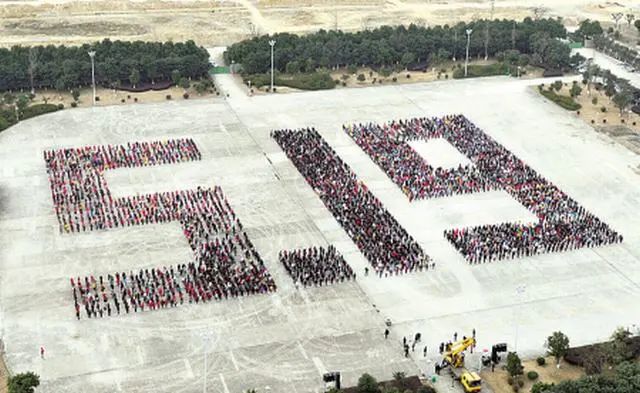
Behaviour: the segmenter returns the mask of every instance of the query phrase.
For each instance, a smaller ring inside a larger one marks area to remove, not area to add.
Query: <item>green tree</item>
[[[616,107],[620,110],[620,114],[622,114],[627,107],[632,103],[633,99],[632,95],[628,91],[624,90],[613,96],[613,101]]]
[[[552,335],[548,337],[545,346],[547,349],[547,354],[552,356],[556,359],[556,363],[559,368],[560,364],[560,359],[565,356],[569,348],[569,339],[563,332],[557,331],[552,333]]]
[[[171,79],[173,83],[173,84],[178,85],[181,78],[181,74],[179,70],[175,69],[171,72]]]
[[[133,87],[134,89],[136,86],[140,81],[140,72],[135,68],[134,68],[129,75],[129,80]]]
[[[415,54],[411,52],[405,52],[402,56],[400,63],[405,69],[410,65],[415,62]]]
[[[33,393],[35,387],[39,386],[40,382],[39,380],[39,376],[32,372],[27,372],[25,373],[21,373],[9,378],[8,385],[8,389],[9,393]]]
[[[629,330],[619,326],[613,333],[610,341],[607,345],[608,359],[611,364],[616,365],[633,358],[633,355],[631,345],[631,334]],[[618,108],[619,103],[615,103]],[[615,96],[613,101],[615,102]]]
[[[582,88],[576,83],[577,84],[573,84],[570,90],[570,93],[571,97],[575,98],[581,95],[582,91]]]
[[[360,377],[358,381],[357,388],[358,393],[380,393],[380,389],[378,386],[377,380],[369,374],[365,373]]]
[[[551,384],[542,382],[535,382],[531,388],[530,392],[533,393],[545,393],[550,391],[555,385],[552,382]]]
[[[554,89],[558,92],[562,89],[563,85],[563,82],[560,80],[556,80],[552,85],[553,89]]]
[[[514,352],[509,352],[507,356],[507,360],[506,369],[510,376],[514,377],[523,374],[524,369],[522,365],[521,360],[518,355]]]
[[[638,31],[639,35],[640,33],[640,19],[637,19],[634,23],[634,25]]]
[[[286,72],[290,74],[294,74],[300,72],[300,65],[298,61],[291,61],[287,63],[286,68]]]
[[[186,78],[182,77],[184,78],[181,78],[179,83],[180,87],[181,87],[186,90],[187,89],[190,87],[190,81]]]
[[[24,111],[28,106],[30,101],[28,96],[24,95],[22,95],[18,97],[16,104],[17,110],[20,118],[21,118]]]

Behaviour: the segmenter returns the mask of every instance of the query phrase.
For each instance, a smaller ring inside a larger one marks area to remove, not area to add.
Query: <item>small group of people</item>
[[[321,247],[314,247],[289,251],[289,250],[280,251],[279,256],[279,260],[284,266],[287,272],[296,283],[300,283],[304,286],[320,286],[352,280],[355,280],[356,275],[333,245],[329,245],[327,248]]]
[[[334,216],[367,259],[375,271],[379,276],[405,273],[417,270],[428,269],[430,260],[419,245],[384,207],[380,201],[357,178],[354,172],[339,157],[314,128],[293,130],[280,130],[272,131],[271,135],[281,147],[297,169],[318,195],[328,209]]]
[[[104,171],[109,169],[126,168],[201,160],[201,155],[193,139],[178,139],[174,140],[151,142],[135,142],[124,145],[103,145],[45,151],[44,156],[49,177],[52,197],[61,233],[79,232],[167,221],[176,219],[184,192],[160,193],[149,196],[134,196],[122,198],[113,198],[104,177]]]
[[[442,137],[442,130],[430,123],[422,124],[413,120],[401,120],[383,124],[370,123],[349,125],[343,125],[343,129],[369,156],[389,177],[402,191],[411,200],[430,198],[485,191],[495,188],[495,184],[488,181],[477,168],[471,165],[460,165],[456,168],[433,167],[406,142],[410,140]],[[415,133],[406,135],[401,131],[410,126]]]
[[[452,115],[439,118],[417,118],[390,122],[384,125],[360,124],[343,128],[401,188],[411,198],[434,197],[502,188],[538,217],[536,223],[525,224],[504,222],[500,224],[445,230],[443,234],[470,263],[481,263],[496,260],[610,244],[623,241],[623,237],[568,196],[462,115]],[[472,161],[473,166],[450,170],[432,169],[413,149],[406,141],[443,137]]]

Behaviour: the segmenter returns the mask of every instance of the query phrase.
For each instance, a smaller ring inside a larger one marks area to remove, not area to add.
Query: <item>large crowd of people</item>
[[[428,269],[430,259],[418,244],[384,207],[380,201],[357,178],[355,174],[313,128],[294,130],[280,130],[272,131],[271,135],[285,152],[288,157],[341,225],[367,259],[377,274],[383,275],[404,273],[418,269]]]
[[[391,144],[399,145],[411,140],[439,137],[444,138],[470,159],[483,180],[475,183],[500,188],[507,192],[538,217],[537,223],[527,224],[504,223],[467,228],[457,228],[445,231],[444,235],[470,263],[480,263],[493,260],[533,255],[538,253],[562,251],[584,247],[598,246],[622,241],[622,236],[544,178],[462,115],[452,115],[441,118],[418,118],[391,123],[375,130],[383,130]],[[403,153],[391,154],[391,150],[371,147],[364,150],[375,149],[374,158],[377,162],[393,161],[395,166],[402,166]],[[407,171],[412,172],[413,155],[405,155],[409,162]],[[355,138],[368,140],[375,137],[365,136]],[[363,127],[357,128],[358,132],[366,134]],[[377,146],[367,142],[366,146]]]
[[[77,319],[81,319],[82,311],[91,318],[170,307],[185,303],[196,303],[227,298],[275,291],[276,285],[220,188],[207,189],[199,187],[195,190],[167,192],[112,199],[103,175],[106,169],[168,163],[200,159],[200,153],[191,139],[168,142],[135,143],[124,146],[99,146],[46,152],[45,157],[51,182],[52,194],[62,232],[73,232],[174,221],[180,221],[185,236],[194,253],[193,261],[174,266],[150,268],[112,274],[71,278],[71,283]]]
[[[460,165],[456,168],[433,167],[411,147],[408,140],[425,139],[442,137],[442,130],[434,123],[407,121],[400,120],[380,125],[373,123],[350,125],[343,125],[343,129],[400,188],[405,195],[411,200],[449,196],[455,194],[470,193],[494,189],[496,185],[483,176],[477,168],[472,165]],[[411,128],[413,133],[407,134],[403,132],[407,128]]]
[[[290,251],[284,250],[279,253],[279,260],[284,266],[287,272],[296,283],[300,283],[304,286],[321,286],[351,280],[355,280],[356,275],[333,245],[329,245],[328,248],[320,247],[315,247],[304,249],[299,249]]]
[[[200,160],[201,156],[194,141],[190,139],[180,139],[163,142],[137,142],[124,145],[103,145],[64,149],[44,152],[44,157],[50,182],[52,197],[61,233],[77,232],[169,221],[178,218],[180,206],[184,197],[175,192],[136,197],[116,198],[112,197],[103,174],[107,169],[126,168]]]

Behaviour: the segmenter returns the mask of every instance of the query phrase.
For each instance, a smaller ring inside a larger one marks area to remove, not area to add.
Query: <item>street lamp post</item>
[[[269,44],[271,48],[271,92],[273,92],[274,86],[274,47],[276,43],[276,41],[275,40],[271,40],[270,39]]]
[[[96,96],[95,75],[95,62],[94,60],[96,52],[92,50],[88,52],[88,56],[89,55],[91,59],[92,73],[92,79],[93,99],[93,104],[95,107],[96,100]]]
[[[470,37],[471,35],[473,30],[471,29],[466,29],[467,41],[466,50],[465,69],[465,77],[467,77],[468,73],[468,63],[469,55]]]

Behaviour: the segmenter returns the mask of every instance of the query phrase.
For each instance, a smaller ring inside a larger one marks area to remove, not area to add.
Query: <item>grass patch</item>
[[[25,120],[31,118],[44,114],[54,112],[59,110],[58,106],[54,104],[36,104],[28,107],[24,109],[21,116],[21,120]]]
[[[467,74],[466,78],[484,77],[491,76],[506,75],[510,73],[510,67],[503,63],[494,63],[496,64],[482,65],[469,65]],[[464,67],[456,69],[453,73],[453,79],[461,79],[465,78],[464,73]]]
[[[278,86],[284,86],[304,90],[317,90],[332,89],[335,87],[335,83],[329,73],[321,72],[316,72],[312,73],[286,74],[275,75],[274,84]],[[270,86],[270,74],[255,74],[242,76],[245,81],[251,81],[251,85],[257,88],[264,86]]]
[[[555,94],[555,92],[550,90],[546,90],[542,88],[538,88],[539,92],[545,97],[558,105],[563,108],[567,110],[574,111],[581,109],[581,105],[572,98],[568,96]]]

